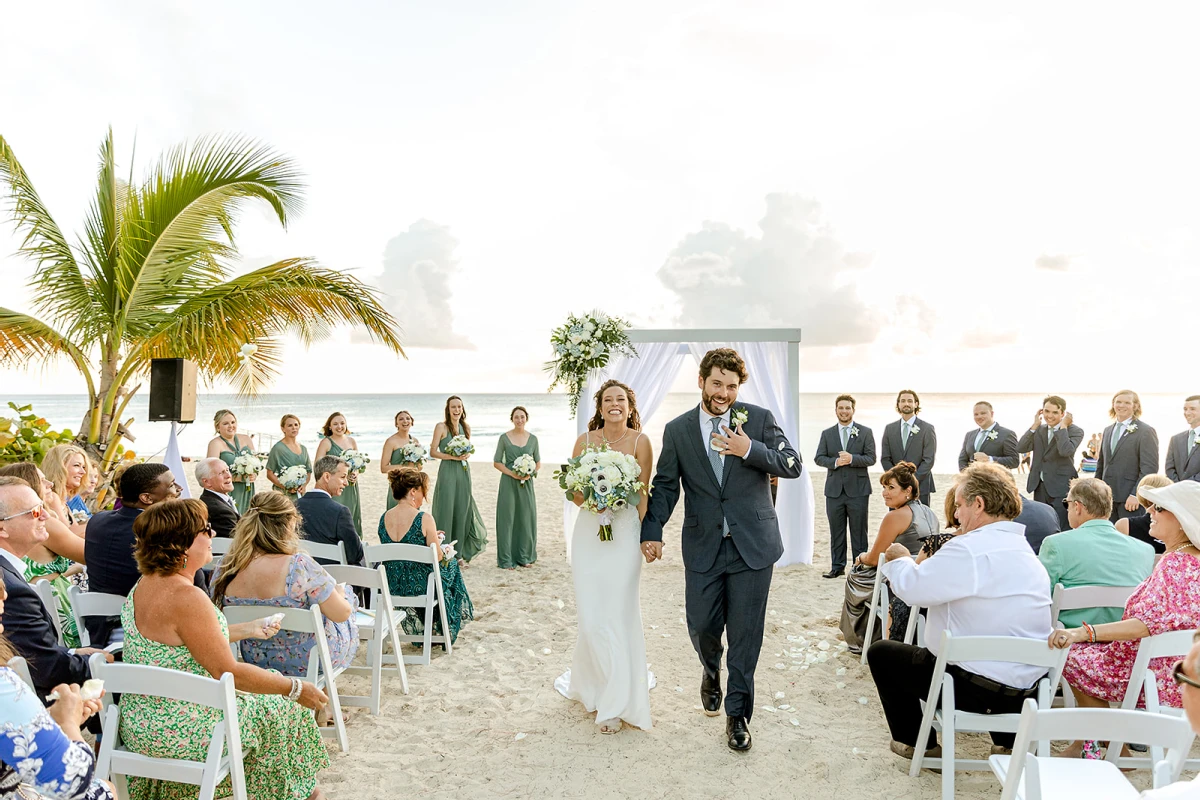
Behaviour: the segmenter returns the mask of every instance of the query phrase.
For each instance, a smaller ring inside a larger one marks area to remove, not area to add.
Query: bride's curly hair
[[[625,384],[615,379],[610,379],[601,386],[594,396],[595,408],[594,416],[589,420],[587,428],[590,431],[598,430],[604,426],[604,420],[601,406],[604,393],[611,387],[620,387],[626,395],[629,403],[629,415],[627,419],[627,427],[640,431],[642,426],[636,404],[636,396],[633,390]]]

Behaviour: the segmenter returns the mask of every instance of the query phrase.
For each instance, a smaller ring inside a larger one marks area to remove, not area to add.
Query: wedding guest
[[[1033,452],[1026,490],[1032,494],[1034,499],[1052,507],[1058,513],[1060,530],[1070,529],[1063,501],[1067,495],[1070,480],[1079,476],[1074,466],[1075,453],[1083,439],[1084,431],[1073,423],[1073,417],[1066,409],[1066,402],[1062,397],[1052,395],[1045,398],[1042,408],[1037,411],[1031,428],[1023,435],[1018,444],[1018,450],[1022,453]]]
[[[1024,526],[1024,535],[1036,556],[1040,551],[1042,544],[1047,537],[1061,531],[1058,511],[1047,504],[1022,495],[1022,507],[1021,512],[1013,521]]]
[[[935,429],[931,424],[917,416],[920,411],[920,402],[915,390],[905,389],[898,393],[895,407],[901,418],[885,426],[883,437],[880,462],[884,470],[889,470],[902,460],[917,464],[917,475],[921,489],[920,502],[929,507],[930,496],[936,489],[932,475],[937,446]]]
[[[350,666],[357,650],[359,639],[355,613],[357,604],[353,589],[337,583],[312,557],[300,552],[298,530],[301,518],[296,506],[277,493],[265,493],[253,501],[244,519],[239,525],[231,548],[215,571],[211,591],[216,608],[245,605],[306,609],[318,604],[325,619],[324,627],[334,670]],[[246,639],[239,644],[243,660],[266,669],[275,669],[287,676],[304,678],[308,673],[309,655],[316,641],[313,634],[283,631],[268,639]],[[310,491],[301,502],[314,493]]]
[[[831,568],[822,577],[833,579],[844,574],[846,562],[846,533],[849,528],[852,555],[855,560],[867,550],[867,523],[870,496],[872,491],[868,470],[876,461],[875,439],[872,430],[864,425],[856,425],[853,420],[857,401],[849,394],[838,395],[835,401],[837,424],[822,432],[814,459],[816,464],[828,469],[824,489],[826,514],[830,530]]]
[[[69,526],[78,533],[82,533],[88,519],[91,515],[80,493],[84,488],[84,483],[88,469],[88,458],[82,449],[73,445],[55,445],[47,451],[43,458],[41,467],[48,480],[54,485],[54,492],[62,501],[71,516]]]
[[[1200,455],[1196,455],[1197,441],[1200,437],[1200,395],[1193,395],[1184,400],[1183,415],[1189,427],[1188,429],[1171,437],[1167,450],[1165,469],[1167,477],[1176,482],[1183,480],[1200,480]]]
[[[414,423],[414,419],[409,411],[401,410],[394,416],[394,423],[397,432],[389,437],[385,442],[380,461],[380,470],[384,475],[388,474],[393,467],[405,465],[403,449],[409,445],[421,445],[417,437],[411,435],[411,429]],[[390,510],[397,503],[389,489],[386,500],[386,508]],[[414,464],[406,464],[410,466],[422,466]]]
[[[298,417],[292,414],[285,414],[281,420],[280,427],[284,437],[271,448],[266,465],[267,477],[277,491],[287,494],[294,500],[303,493],[307,483],[297,489],[286,489],[278,476],[289,467],[303,465],[311,476],[312,464],[306,446],[298,441],[301,423]]]
[[[1144,488],[1143,493],[1150,502],[1151,534],[1166,545],[1166,551],[1149,576],[1128,599],[1121,621],[1056,631],[1047,638],[1051,647],[1065,648],[1074,645],[1069,653],[1063,675],[1072,688],[1078,707],[1099,708],[1123,700],[1140,639],[1165,632],[1200,628],[1200,498],[1200,482],[1186,481],[1161,488]],[[1157,677],[1160,704],[1176,708],[1181,706],[1179,688],[1171,677],[1171,659],[1164,657],[1150,660],[1149,667]],[[1075,742],[1064,754],[1072,757],[1085,752],[1093,758],[1098,749],[1095,743]]]
[[[989,401],[980,401],[973,407],[973,415],[977,428],[966,433],[958,461],[960,472],[972,461],[990,461],[1013,470],[1019,466],[1020,456],[1017,450],[1017,436],[1013,431],[997,424],[994,419],[994,409]]]
[[[232,494],[235,490],[234,478],[227,463],[221,458],[208,457],[197,462],[195,473],[197,481],[202,488],[200,499],[205,505],[215,536],[227,538],[231,536],[234,528],[240,518],[240,514]]]
[[[1042,544],[1039,557],[1048,574],[1051,589],[1060,582],[1066,589],[1081,586],[1134,586],[1140,584],[1149,576],[1155,561],[1153,547],[1119,533],[1108,518],[1111,511],[1112,497],[1110,488],[1097,478],[1078,478],[1072,481],[1066,502],[1072,530],[1048,536]],[[1061,611],[1058,620],[1066,627],[1076,627],[1085,621],[1092,625],[1119,621],[1121,609],[1097,607]]]
[[[433,513],[445,528],[448,541],[454,541],[462,566],[466,566],[486,545],[487,532],[472,493],[472,477],[468,462],[469,456],[454,456],[444,451],[453,437],[461,435],[470,440],[471,432],[463,402],[458,396],[450,396],[446,402],[443,421],[438,423],[433,434],[434,447],[431,456],[441,461],[433,498]]]
[[[327,455],[317,459],[314,467],[315,485],[294,504],[301,518],[300,537],[313,542],[336,545],[339,541],[343,544],[348,564],[358,565],[363,563],[364,551],[362,541],[353,524],[350,509],[336,501],[347,487],[349,467],[344,460],[337,456]],[[334,564],[332,560],[321,558],[317,563]]]
[[[432,516],[421,510],[428,494],[429,476],[423,472],[412,468],[394,468],[389,474],[389,484],[398,504],[381,516],[378,533],[381,543],[398,543],[432,546],[451,543],[452,536],[439,530]],[[457,562],[454,558],[443,558],[440,567],[451,643],[455,642],[463,621],[473,620],[473,607]],[[425,594],[432,567],[426,564],[390,561],[384,564],[388,579],[390,593],[394,596],[411,597]],[[401,625],[409,636],[419,636],[424,633],[425,609],[408,609]],[[433,615],[434,634],[442,635],[439,614]]]
[[[499,568],[512,569],[516,566],[529,567],[537,560],[536,546],[537,538],[537,513],[536,496],[533,480],[541,466],[539,444],[536,436],[526,430],[529,412],[523,407],[517,406],[509,414],[514,427],[500,436],[494,458],[494,467],[502,473],[497,497],[496,528],[497,560]],[[513,463],[524,454],[530,456],[535,461],[534,476],[526,477],[513,472]]]
[[[1051,597],[1044,570],[1012,520],[1020,512],[1021,500],[1010,474],[999,466],[973,463],[960,476],[956,489],[955,514],[962,530],[933,556],[916,563],[902,543],[889,546],[883,572],[897,595],[908,604],[926,608],[928,631],[948,630],[955,636],[1006,636],[1047,639],[1051,629]],[[925,648],[887,639],[876,642],[868,649],[868,662],[892,736],[891,751],[908,759],[913,756],[922,717],[921,703],[928,695],[941,637],[927,635]],[[1047,672],[1041,667],[1007,662],[972,662],[966,665],[949,664],[946,671],[954,677],[957,708],[984,714],[1017,714],[1025,698],[1036,696],[1036,684]],[[1013,733],[991,732],[995,748],[1012,748]],[[934,757],[941,754],[934,734],[927,743],[927,755]]]
[[[1153,548],[1156,554],[1160,555],[1165,552],[1164,544],[1150,535],[1151,519],[1148,510],[1151,503],[1144,497],[1143,488],[1159,488],[1171,485],[1172,481],[1167,476],[1159,474],[1145,476],[1139,483],[1138,488],[1139,502],[1142,508],[1140,512],[1129,517],[1117,520],[1114,524],[1116,531],[1148,544]]]
[[[174,669],[185,673],[216,678],[230,672],[234,678],[247,796],[257,798],[324,798],[316,786],[316,774],[329,764],[312,712],[325,706],[328,698],[314,684],[234,659],[229,644],[250,639],[268,639],[280,630],[268,617],[230,626],[205,592],[195,586],[195,574],[211,561],[211,533],[203,503],[192,499],[170,500],[147,509],[135,522],[135,556],[142,576],[127,598],[120,616],[126,633],[123,662]],[[204,761],[220,711],[179,700],[125,693],[121,698],[121,737],[128,750],[150,757]],[[132,798],[195,796],[196,789],[139,777],[129,777]],[[219,798],[232,794],[228,777],[215,790]]]
[[[1193,637],[1194,644],[1187,655],[1173,666],[1171,674],[1175,684],[1179,687],[1183,707],[1187,718],[1194,732],[1200,733],[1200,630]],[[1144,791],[1140,796],[1140,800],[1194,800],[1200,796],[1200,777],[1185,782],[1181,781],[1156,789]]]
[[[1088,475],[1094,475],[1096,471],[1101,438],[1099,433],[1093,433],[1090,438],[1083,452],[1078,472]]]
[[[339,458],[347,451],[357,451],[358,447],[354,438],[349,435],[349,428],[345,416],[337,411],[329,416],[322,430],[323,437],[317,448],[316,460],[328,455]],[[340,494],[331,496],[334,502],[349,508],[355,531],[361,539],[362,533],[362,525],[360,496],[358,483],[359,473],[352,469],[348,469],[347,476],[348,483]]]
[[[1158,439],[1155,430],[1140,419],[1142,409],[1138,395],[1130,390],[1123,390],[1115,394],[1108,414],[1115,422],[1106,428],[1102,436],[1097,461],[1097,477],[1109,485],[1113,493],[1112,521],[1130,516],[1140,509],[1135,489],[1143,476],[1157,472],[1159,461]]]
[[[254,455],[254,442],[251,436],[239,436],[237,417],[233,412],[227,409],[221,409],[214,416],[214,427],[217,435],[207,444],[207,458],[218,458],[225,462],[232,472],[236,458],[245,455]],[[233,479],[234,485],[232,491],[227,493],[233,498],[235,509],[239,515],[244,514],[255,491],[255,477],[235,475]]]

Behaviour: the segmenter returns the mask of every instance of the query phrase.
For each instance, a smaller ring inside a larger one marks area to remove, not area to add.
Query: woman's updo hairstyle
[[[234,422],[238,421],[235,413],[228,409],[221,409],[216,412],[213,419],[214,431],[219,430],[219,426],[224,417],[228,415],[234,417]]]
[[[423,493],[428,494],[429,486],[429,477],[424,471],[412,467],[398,467],[389,471],[388,476],[389,485],[394,499],[398,501],[404,498],[409,492],[419,488]]]
[[[881,486],[885,486],[891,481],[895,481],[902,491],[908,488],[911,492],[910,499],[917,500],[920,496],[920,483],[916,476],[916,467],[912,462],[902,461],[881,475],[880,480]]]

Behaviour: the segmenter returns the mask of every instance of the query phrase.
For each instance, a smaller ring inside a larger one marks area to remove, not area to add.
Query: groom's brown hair
[[[740,383],[744,384],[748,382],[748,374],[743,360],[736,350],[728,348],[717,348],[707,352],[700,363],[699,376],[706,381],[715,367],[720,369],[738,374]]]

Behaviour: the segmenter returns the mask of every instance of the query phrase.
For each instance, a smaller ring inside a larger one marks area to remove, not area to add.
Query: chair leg
[[[955,764],[955,699],[952,691],[943,691],[942,697],[943,703],[942,712],[943,716],[941,744],[942,750],[942,774],[941,783],[943,800],[954,800]]]
[[[380,712],[381,700],[382,658],[383,631],[377,628],[376,634],[371,641],[371,646],[368,651],[371,682],[371,701],[370,710],[372,715],[379,716]]]

